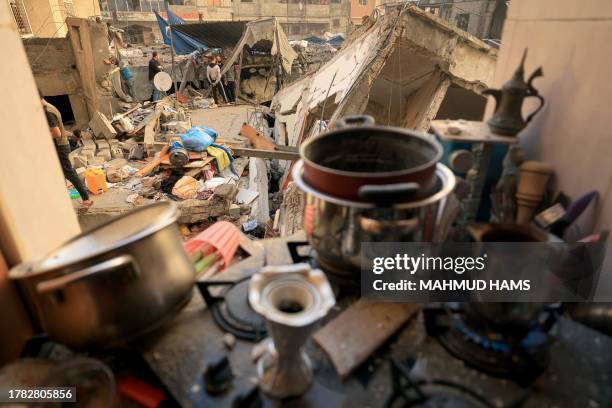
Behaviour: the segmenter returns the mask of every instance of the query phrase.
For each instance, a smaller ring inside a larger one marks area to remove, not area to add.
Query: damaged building
[[[612,254],[610,250],[612,147],[606,110],[612,89],[604,74],[612,58],[608,45],[612,4],[563,0],[428,0],[382,3],[371,0],[206,0],[104,0],[96,1],[0,0],[1,49],[6,57],[0,66],[1,122],[7,128],[0,144],[0,403],[12,406],[147,407],[372,407],[568,408],[612,406]]]
[[[318,120],[335,120],[343,116],[365,113],[372,116],[378,124],[392,125],[426,131],[431,120],[437,118],[440,108],[445,118],[475,119],[481,117],[485,107],[485,99],[479,94],[492,82],[497,52],[479,40],[416,7],[398,6],[379,16],[370,23],[359,28],[347,41],[338,53],[315,73],[282,90],[275,97],[272,106],[277,115],[277,132],[279,143],[296,146],[311,132]]]
[[[111,68],[108,63],[108,58],[112,55],[109,49],[110,38],[107,24],[100,21],[70,17],[66,19],[67,33],[65,37],[53,38],[24,38],[23,42],[36,83],[42,94],[56,105],[67,122],[72,122],[79,127],[86,127],[95,112],[100,111],[109,116],[119,110],[113,97],[110,73]]]

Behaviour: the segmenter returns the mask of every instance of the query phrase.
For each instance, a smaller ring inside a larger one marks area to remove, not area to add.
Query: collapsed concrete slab
[[[277,119],[275,130],[278,143],[296,146],[313,132],[314,125],[321,119],[333,122],[342,116],[366,113],[372,115],[379,123],[423,130],[427,129],[431,120],[435,118],[450,86],[458,86],[471,93],[478,93],[492,83],[497,52],[473,36],[414,6],[389,6],[384,15],[379,16],[357,30],[335,57],[318,70],[277,93],[271,104]]]

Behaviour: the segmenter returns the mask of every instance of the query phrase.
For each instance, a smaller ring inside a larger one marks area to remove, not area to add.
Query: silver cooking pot
[[[181,235],[176,221],[180,212],[174,203],[157,203],[133,210],[72,239],[40,260],[21,264],[11,270],[9,276],[23,289],[28,303],[42,327],[49,337],[75,349],[106,347],[130,340],[154,328],[173,315],[190,299],[195,278],[195,271],[192,263],[183,248]]]
[[[294,166],[292,177],[297,186],[306,193],[306,204],[304,212],[304,228],[308,239],[315,252],[318,263],[324,270],[355,277],[361,269],[360,242],[427,242],[432,240],[448,195],[453,191],[455,184],[455,177],[447,167],[441,164],[436,164],[436,182],[433,193],[427,197],[407,201],[403,198],[400,203],[394,196],[406,197],[406,184],[398,184],[397,192],[390,189],[375,192],[382,199],[375,203],[349,201],[325,194],[313,188],[303,180],[303,163],[300,159]]]

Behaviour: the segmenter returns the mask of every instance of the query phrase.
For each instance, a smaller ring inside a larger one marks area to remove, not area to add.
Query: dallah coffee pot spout
[[[504,83],[501,89],[486,89],[481,93],[484,95],[492,95],[496,101],[495,111],[493,116],[486,122],[493,133],[508,136],[514,136],[523,129],[535,115],[540,111],[544,104],[544,99],[532,85],[533,80],[543,75],[543,71],[541,67],[535,70],[529,77],[526,83],[524,79],[524,65],[527,54],[527,49],[525,49],[520,65],[517,68],[511,79]],[[522,116],[522,107],[524,99],[530,97],[536,97],[540,102],[539,107],[524,120]]]

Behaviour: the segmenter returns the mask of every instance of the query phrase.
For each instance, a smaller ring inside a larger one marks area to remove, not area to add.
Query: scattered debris
[[[352,371],[358,367],[395,332],[419,310],[419,305],[412,303],[392,303],[386,302],[376,303],[359,300],[341,313],[313,335],[314,340],[327,354],[341,378],[346,378]]]
[[[250,220],[242,224],[242,229],[243,227],[244,232],[248,232],[252,231],[256,229],[258,225],[256,220]]]
[[[259,195],[259,192],[257,191],[250,190],[242,188],[238,190],[238,194],[236,196],[235,201],[239,204],[249,204],[253,202]]]

